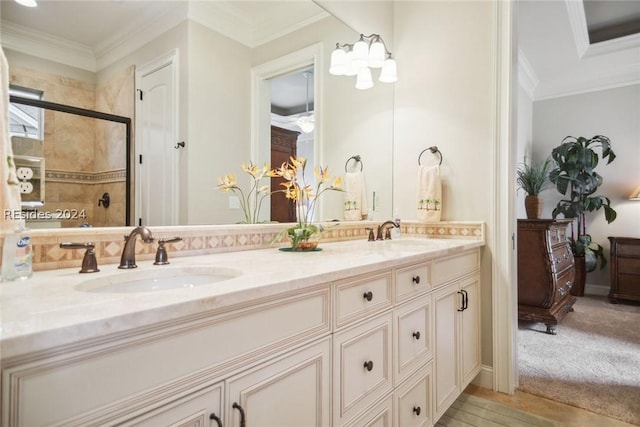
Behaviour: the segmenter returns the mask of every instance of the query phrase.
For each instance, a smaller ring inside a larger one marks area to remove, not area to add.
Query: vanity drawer
[[[364,414],[346,425],[345,427],[393,427],[393,403],[392,396],[390,396],[385,399],[371,408],[366,410]]]
[[[479,269],[480,267],[480,257],[479,250],[474,250],[446,258],[439,259],[434,261],[431,280],[434,286],[438,286],[455,279],[460,278]]]
[[[421,263],[405,267],[400,268],[395,271],[395,297],[397,302],[403,301],[411,297],[429,290],[431,286],[430,279],[430,263]]]
[[[423,365],[433,357],[432,312],[431,295],[425,295],[412,302],[394,310],[394,334],[395,338],[394,353],[394,384],[397,385]]]
[[[432,398],[432,365],[431,362],[414,375],[407,382],[396,388],[394,392],[394,411],[396,422],[394,425],[404,427],[426,427],[432,425],[432,408],[431,404]]]
[[[110,340],[104,339],[68,349],[57,349],[38,360],[28,360],[5,368],[3,372],[3,394],[9,402],[3,410],[7,410],[6,426],[36,426],[47,425],[82,426],[94,424],[105,424],[142,410],[155,402],[166,399],[207,383],[234,369],[248,367],[283,349],[330,332],[330,286],[324,286],[259,304],[247,306],[216,315],[158,326]]]
[[[354,280],[338,283],[336,287],[336,298],[335,309],[336,316],[335,327],[340,328],[351,322],[380,313],[392,306],[392,299],[391,272],[387,272],[369,276],[354,281]]]
[[[333,399],[334,425],[341,425],[392,390],[392,313],[387,313],[334,335],[333,364]]]

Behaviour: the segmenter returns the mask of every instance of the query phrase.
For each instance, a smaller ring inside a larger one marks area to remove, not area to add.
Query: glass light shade
[[[397,65],[395,60],[390,58],[385,61],[379,76],[379,81],[386,83],[394,83],[398,81],[397,74]]]
[[[360,67],[356,67],[353,61],[353,53],[354,52],[350,51],[346,53],[345,66],[345,70],[344,75],[349,76],[353,76],[357,75],[359,68]]]
[[[375,41],[370,47],[369,52],[369,56],[368,63],[369,67],[374,68],[381,68],[385,61],[385,48],[383,43],[379,41]]]
[[[373,83],[371,71],[368,67],[362,67],[358,72],[356,82],[356,89],[368,89],[373,87]]]
[[[30,7],[36,7],[37,5],[37,4],[36,0],[15,0],[17,3],[23,6]]]
[[[296,125],[305,133],[309,133],[313,131],[315,126],[315,119],[313,114],[303,116],[299,117],[296,121]]]
[[[361,40],[354,44],[353,49],[353,57],[352,59],[353,63],[358,69],[362,67],[367,66],[368,62],[369,54],[369,46],[365,41]]]
[[[640,186],[638,186],[632,193],[629,198],[631,200],[635,200],[640,201]]]
[[[333,75],[344,75],[347,70],[347,52],[340,48],[336,48],[331,55],[331,60],[329,72]]]

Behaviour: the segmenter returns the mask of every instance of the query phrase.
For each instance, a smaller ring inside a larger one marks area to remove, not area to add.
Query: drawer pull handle
[[[370,302],[371,300],[372,302],[373,295],[374,294],[370,291],[368,291],[363,294],[363,298]]]
[[[232,408],[236,409],[239,411],[240,415],[240,427],[246,427],[245,413],[244,409],[237,403],[235,402],[232,404]]]
[[[221,419],[214,413],[211,413],[209,418],[217,423],[218,427],[223,427]]]
[[[418,416],[419,416],[421,412],[421,408],[419,406],[415,406],[414,408],[413,406],[413,412]]]
[[[413,276],[412,279],[413,283],[418,284],[420,283],[420,277],[418,274],[417,276]]]
[[[419,331],[415,331],[417,332],[413,332],[412,336],[417,340],[419,340],[421,335]]]
[[[364,362],[364,367],[368,372],[372,371],[373,367],[373,362],[371,361],[368,361]]]

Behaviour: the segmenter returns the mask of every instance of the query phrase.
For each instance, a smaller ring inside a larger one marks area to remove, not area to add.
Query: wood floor
[[[633,425],[618,420],[603,416],[575,407],[567,405],[538,396],[523,392],[518,391],[513,395],[495,392],[491,390],[473,385],[469,385],[465,391],[466,393],[511,406],[520,410],[561,422],[567,427],[628,427]]]

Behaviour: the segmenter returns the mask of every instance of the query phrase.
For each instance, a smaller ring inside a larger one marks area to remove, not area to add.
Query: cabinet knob
[[[374,294],[370,291],[368,291],[363,294],[363,298],[367,300],[368,301],[372,301],[373,295]]]
[[[372,371],[373,367],[373,362],[371,361],[368,361],[364,362],[364,367],[368,372]]]
[[[419,340],[421,335],[419,331],[415,331],[417,332],[413,332],[412,336],[417,340]]]
[[[412,279],[413,283],[418,284],[420,283],[420,277],[418,274],[417,276],[413,276]]]
[[[414,408],[413,406],[413,412],[418,416],[419,416],[421,412],[421,408],[419,406],[415,406]]]

